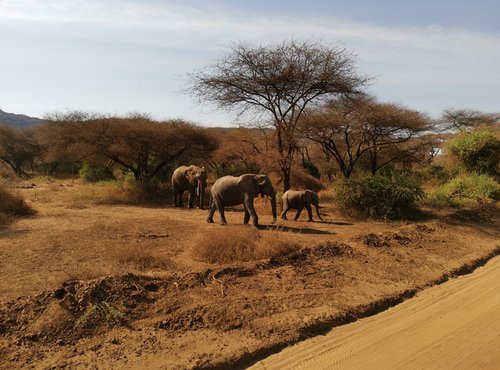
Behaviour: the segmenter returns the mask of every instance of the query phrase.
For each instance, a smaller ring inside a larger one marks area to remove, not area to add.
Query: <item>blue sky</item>
[[[181,118],[212,126],[231,125],[236,117],[208,106],[197,106],[191,98],[181,92],[187,83],[187,74],[197,70],[221,57],[229,43],[236,41],[263,43],[293,39],[319,40],[327,44],[342,46],[356,54],[359,72],[376,76],[369,90],[382,101],[396,102],[437,116],[445,108],[456,107],[490,111],[500,111],[500,0],[459,1],[331,0],[288,1],[198,0],[173,1],[151,0],[0,0],[0,110],[42,117],[50,112],[76,109],[121,114],[132,112],[150,113],[156,119]]]

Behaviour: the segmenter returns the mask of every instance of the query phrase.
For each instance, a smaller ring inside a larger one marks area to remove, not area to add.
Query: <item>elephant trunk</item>
[[[271,205],[272,209],[273,221],[272,223],[275,223],[277,218],[276,205],[276,194],[274,193],[270,196],[271,200]]]
[[[206,183],[202,182],[204,181],[199,181],[197,189],[197,193],[199,201],[199,208],[203,210],[204,208],[204,203],[205,191]]]

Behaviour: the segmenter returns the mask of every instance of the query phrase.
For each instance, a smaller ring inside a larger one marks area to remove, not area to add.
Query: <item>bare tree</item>
[[[329,47],[315,43],[290,41],[266,46],[254,46],[243,43],[234,43],[226,56],[207,68],[191,75],[191,85],[188,91],[201,101],[206,101],[217,104],[220,108],[233,109],[241,115],[252,112],[257,114],[258,120],[263,118],[276,132],[276,148],[279,154],[279,164],[284,190],[289,190],[292,161],[297,148],[296,141],[297,126],[307,106],[317,105],[336,96],[357,93],[365,86],[368,78],[357,75],[354,66],[354,57],[343,49]]]
[[[500,123],[500,113],[488,113],[466,109],[445,109],[441,115],[440,122],[442,129],[456,131],[467,131],[475,128],[492,126]]]
[[[350,177],[356,165],[362,157],[368,157],[372,174],[374,174],[385,165],[416,153],[417,149],[423,145],[421,141],[415,141],[414,147],[408,144],[411,140],[429,127],[429,119],[424,115],[416,111],[393,104],[375,102],[373,98],[362,96],[355,98],[341,98],[330,102],[321,109],[308,113],[304,120],[303,131],[308,138],[322,145],[324,151],[334,158],[345,178]]]

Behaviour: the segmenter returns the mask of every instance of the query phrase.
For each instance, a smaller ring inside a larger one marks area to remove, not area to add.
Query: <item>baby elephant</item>
[[[323,221],[319,213],[318,194],[310,190],[299,191],[297,190],[289,190],[284,193],[282,197],[283,207],[283,211],[281,214],[282,219],[286,219],[286,213],[291,209],[298,210],[294,219],[296,221],[299,217],[304,207],[307,209],[309,217],[309,223],[314,221],[312,216],[311,203],[315,206],[317,214],[321,221]]]

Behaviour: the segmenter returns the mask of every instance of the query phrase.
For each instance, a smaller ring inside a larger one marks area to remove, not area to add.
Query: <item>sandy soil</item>
[[[252,369],[406,369],[500,369],[500,323],[498,319],[500,315],[500,257],[496,257],[485,266],[470,274],[428,289],[420,293],[414,298],[384,312],[332,330],[329,334],[304,341],[254,365]]]
[[[237,233],[244,215],[239,211],[226,212],[229,226],[205,223],[206,211],[198,210],[93,204],[95,188],[77,184],[68,186],[56,183],[20,190],[38,212],[36,216],[19,220],[0,232],[0,368],[167,368],[244,367],[286,346],[327,331],[331,328],[380,311],[416,294],[419,290],[471,269],[484,259],[499,253],[499,211],[494,207],[462,212],[418,222],[361,222],[342,218],[324,197],[324,223],[281,221],[274,227],[265,227],[258,231],[263,238],[277,238],[299,244],[299,248],[272,259],[212,265],[192,258],[204,235],[217,232]],[[260,200],[257,207],[262,225],[270,225],[270,208]]]

